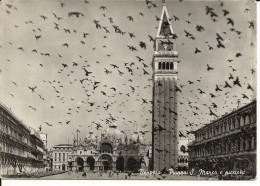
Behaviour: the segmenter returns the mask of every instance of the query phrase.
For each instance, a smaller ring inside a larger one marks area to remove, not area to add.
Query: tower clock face
[[[160,41],[158,44],[158,51],[172,51],[173,49],[173,42],[169,41]]]

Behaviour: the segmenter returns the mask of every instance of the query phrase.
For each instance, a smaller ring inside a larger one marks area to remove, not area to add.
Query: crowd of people
[[[54,175],[63,173],[66,171],[47,171],[45,172],[32,172],[30,173],[22,172],[14,174],[8,174],[2,176],[5,178],[40,178],[42,177]]]
[[[124,172],[118,171],[106,170],[104,171],[100,170],[98,171],[80,171],[82,172],[76,171],[70,171],[68,172],[69,176],[71,174],[76,174],[77,176],[77,178],[83,177],[87,177],[88,174],[92,174],[96,175],[95,174],[100,177],[104,177],[108,176],[107,177],[115,179],[115,178],[119,178],[120,174],[124,174],[124,178],[127,179],[129,179],[133,174],[133,172],[132,171],[128,171]],[[114,173],[117,176],[115,177],[114,178]]]

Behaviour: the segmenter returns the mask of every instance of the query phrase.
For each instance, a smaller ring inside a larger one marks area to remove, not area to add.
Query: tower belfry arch
[[[152,64],[153,68],[153,107],[152,136],[153,134],[152,143],[153,170],[160,170],[165,169],[176,168],[177,164],[178,151],[177,148],[178,129],[177,120],[177,95],[175,87],[176,85],[178,70],[177,72],[178,57],[178,53],[176,50],[174,33],[169,17],[166,5],[167,4],[163,1],[162,11],[154,45],[154,52]]]

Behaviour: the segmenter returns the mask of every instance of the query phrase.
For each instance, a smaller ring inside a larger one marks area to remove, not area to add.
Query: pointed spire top
[[[163,4],[162,11],[159,24],[156,37],[160,37],[164,36],[162,37],[168,36],[172,34],[174,34],[171,23],[169,17],[169,16],[166,5],[165,0],[162,0]]]
[[[166,1],[164,0],[162,0],[163,6],[166,6]]]

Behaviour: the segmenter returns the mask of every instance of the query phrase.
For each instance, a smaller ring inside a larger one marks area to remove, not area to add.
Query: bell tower
[[[154,45],[154,52],[152,64],[153,68],[153,105],[152,140],[152,152],[153,170],[157,171],[165,169],[167,170],[171,168],[176,168],[177,164],[178,149],[177,148],[178,129],[177,124],[177,96],[176,91],[177,69],[178,52],[176,50],[176,45],[175,41],[177,37],[174,33],[172,27],[167,10],[165,2],[163,2],[163,6],[158,29],[157,34],[155,38]]]

